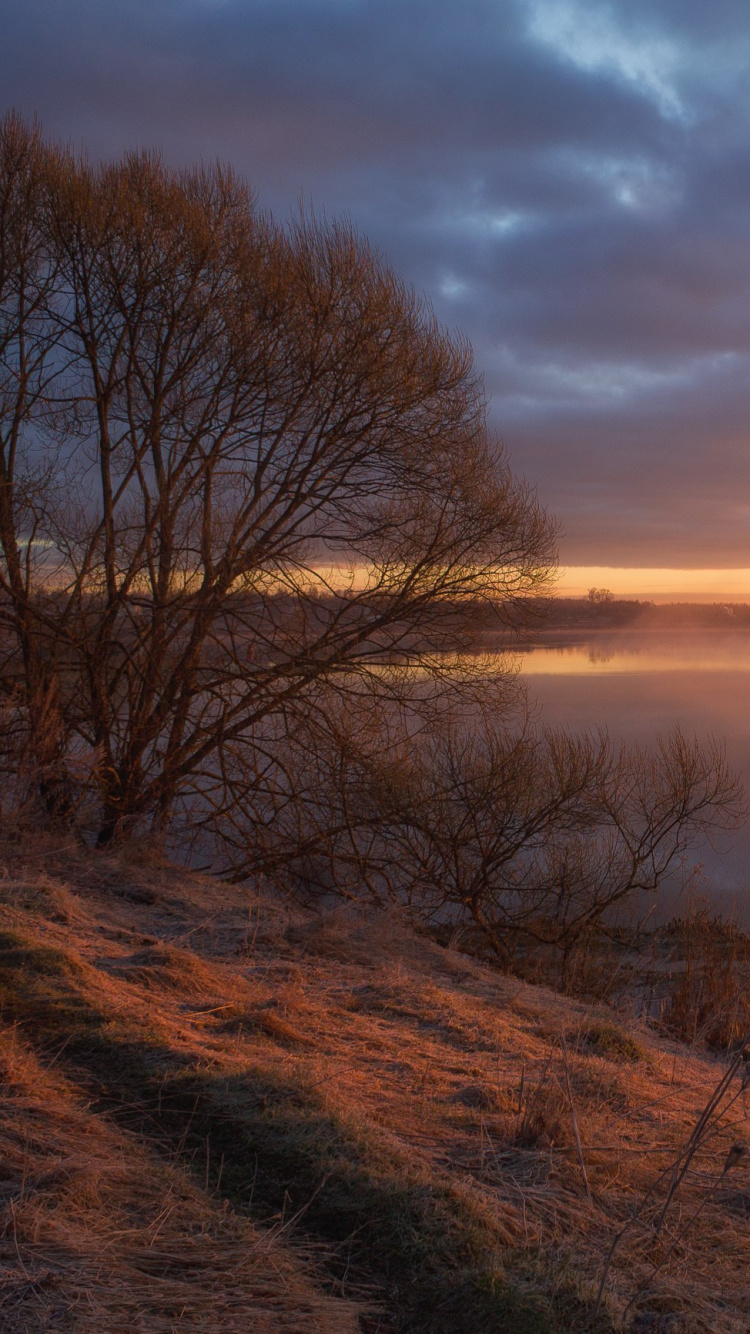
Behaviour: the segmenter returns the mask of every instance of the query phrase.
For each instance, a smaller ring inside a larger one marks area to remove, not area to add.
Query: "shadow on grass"
[[[88,1031],[105,1023],[106,1011],[92,1002],[85,986],[87,971],[94,973],[73,956],[57,947],[41,945],[31,936],[19,931],[3,930],[0,934],[0,1014],[5,1021],[21,1025],[28,1039],[38,1047],[60,1038],[65,1040],[80,1030]]]
[[[201,1069],[160,1041],[138,1036],[90,1002],[87,969],[65,954],[0,932],[0,1006],[4,1015],[19,1022],[31,1043],[63,1042],[58,1060],[87,1092],[92,1110],[106,1113],[189,1164],[235,1207],[263,1222],[288,1222],[305,1241],[325,1244],[330,1275],[338,1287],[368,1293],[385,1308],[380,1328],[410,1334],[603,1334],[614,1328],[606,1315],[593,1318],[591,1304],[578,1290],[574,1278],[523,1269],[523,1256],[504,1249],[490,1212],[405,1149],[391,1145],[381,1133],[330,1110],[316,1087],[259,1065],[238,1075]]]

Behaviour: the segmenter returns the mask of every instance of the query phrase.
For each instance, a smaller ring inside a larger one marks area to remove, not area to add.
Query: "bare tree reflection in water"
[[[728,762],[748,786],[750,779],[750,636],[746,630],[698,630],[665,632],[609,631],[585,635],[553,634],[521,653],[522,670],[546,724],[572,728],[605,726],[613,739],[648,744],[677,726],[703,740],[710,736],[726,742]],[[697,878],[686,865],[683,876],[674,878],[672,904],[681,880],[696,884],[718,909],[734,914],[745,923],[750,922],[750,825],[746,822],[735,832],[699,846],[689,865],[699,867]]]

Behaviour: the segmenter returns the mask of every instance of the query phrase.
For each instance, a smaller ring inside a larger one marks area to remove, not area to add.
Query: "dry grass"
[[[43,1068],[10,1028],[0,1035],[3,1093],[0,1103],[1,1200],[5,1220],[0,1250],[0,1315],[4,1332],[58,1329],[159,1332],[245,1330],[349,1334],[358,1328],[356,1306],[324,1297],[283,1245],[279,1230],[262,1233],[196,1185],[185,1172],[103,1117],[93,1117],[65,1078]]]
[[[669,987],[663,1018],[667,1029],[687,1042],[703,1041],[716,1050],[730,1049],[750,1033],[750,938],[731,923],[712,917],[706,911],[699,911],[672,924],[669,934],[672,944],[674,974]]]
[[[73,1329],[361,1330],[529,1334],[666,1328],[738,1334],[750,1325],[750,1155],[726,1154],[750,1132],[740,1071],[670,1195],[673,1169],[726,1065],[721,1059],[628,1024],[621,1016],[513,979],[374,916],[315,918],[165,866],[87,857],[52,849],[43,892],[33,865],[8,858],[0,978],[8,1082],[0,1129],[4,1159],[7,1329],[49,1329],[71,1302]],[[108,1304],[120,1323],[102,1324],[101,1310]],[[597,1291],[606,1268],[602,1306],[595,1314]],[[653,1222],[668,1201],[662,1227]]]

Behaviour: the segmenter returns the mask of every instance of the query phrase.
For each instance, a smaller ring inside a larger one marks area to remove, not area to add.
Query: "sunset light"
[[[556,590],[559,594],[572,597],[585,597],[591,588],[606,588],[618,597],[651,600],[656,602],[683,601],[708,602],[750,602],[750,568],[673,569],[669,568],[595,566],[567,566],[559,569]]]
[[[0,0],[0,1334],[750,1334],[750,3],[733,0]]]

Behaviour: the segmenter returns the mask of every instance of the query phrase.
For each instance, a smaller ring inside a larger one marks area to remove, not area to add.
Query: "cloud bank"
[[[330,215],[345,211],[403,275],[428,296],[443,320],[470,337],[491,398],[491,414],[517,469],[529,477],[562,525],[562,559],[579,565],[746,566],[750,545],[750,14],[743,0],[611,0],[350,0],[65,0],[2,0],[1,105],[40,115],[46,129],[101,156],[138,144],[158,147],[171,162],[227,158],[252,181],[261,203],[285,217],[302,196]]]

